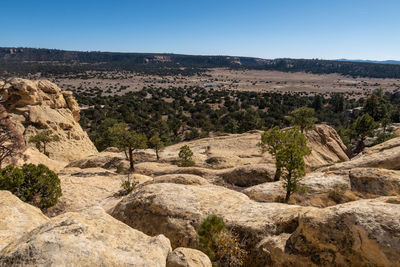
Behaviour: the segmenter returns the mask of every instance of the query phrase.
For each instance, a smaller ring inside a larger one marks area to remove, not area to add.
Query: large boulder
[[[352,190],[363,194],[370,195],[387,196],[396,195],[400,195],[400,171],[389,170],[378,168],[356,168],[349,171],[349,176]]]
[[[184,248],[180,247],[176,248],[173,252],[168,255],[167,262],[167,267],[212,267],[211,261],[210,260],[207,255],[206,255],[202,252],[198,250],[188,248]]]
[[[195,185],[206,185],[210,183],[205,179],[200,176],[188,174],[169,174],[165,175],[154,177],[153,183],[174,183],[178,184]]]
[[[295,194],[292,198],[290,203],[294,203],[303,205],[324,206],[335,204],[334,202],[329,202],[328,195],[329,192],[337,187],[343,188],[345,190],[350,190],[351,188],[348,174],[324,173],[315,172],[309,174],[300,180],[299,183],[302,188],[299,194]],[[279,197],[284,197],[286,193],[284,186],[283,181],[279,181],[275,182],[269,182],[246,188],[242,192],[251,198],[257,201],[265,201],[269,202],[274,201]]]
[[[323,124],[315,125],[314,129],[306,133],[307,141],[308,139],[307,145],[312,148],[311,155],[305,157],[306,164],[309,168],[314,169],[320,166],[336,163],[340,161],[347,161],[349,160],[347,147],[345,146],[337,132],[331,127],[327,125]]]
[[[382,168],[396,170],[400,170],[400,137],[397,137],[372,147],[367,148],[361,153],[349,161],[344,162],[332,165],[328,167],[324,167],[320,169],[321,171],[336,170],[343,170],[357,168]]]
[[[301,259],[304,264],[308,263],[320,266],[399,266],[400,260],[400,199],[397,197],[384,197],[372,200],[361,200],[319,210],[311,210],[300,217],[299,225],[294,233],[287,239],[284,250],[289,257],[271,253],[272,261],[275,256],[281,257],[276,260],[289,259],[294,255],[298,256],[297,260]]]
[[[201,221],[211,214],[215,214],[221,217],[229,228],[234,229],[247,243],[251,251],[265,236],[278,232],[289,231],[294,227],[299,216],[311,208],[277,203],[258,203],[251,200],[244,194],[218,186],[211,185],[197,186],[167,183],[146,185],[122,199],[112,211],[111,215],[134,228],[142,231],[149,235],[164,234],[170,239],[173,248],[180,247],[198,248],[197,229]],[[262,266],[264,262],[264,257],[250,257],[255,265]]]
[[[156,266],[165,267],[167,257],[171,250],[170,241],[162,235],[150,237],[130,227],[106,214],[101,207],[92,207],[91,209],[79,212],[65,213],[54,218],[22,236],[21,238],[12,242],[0,252],[0,266],[7,266],[87,266]]]
[[[48,219],[39,209],[21,201],[21,200],[8,191],[0,190],[0,251],[7,245],[12,241],[20,238],[23,234],[48,221]]]
[[[60,137],[60,141],[48,144],[47,149],[52,159],[58,160],[66,163],[77,160],[92,154],[96,154],[97,150],[89,138],[86,132],[82,130],[78,122],[80,109],[71,92],[64,92],[56,85],[48,81],[39,80],[33,81],[17,78],[6,80],[1,95],[5,108],[16,125],[17,130],[22,134],[24,139],[30,146],[34,147],[34,145],[28,143],[29,138],[34,135],[43,130],[50,130]]]
[[[270,182],[273,181],[276,169],[274,165],[256,164],[258,165],[248,165],[230,169],[226,171],[219,174],[220,177],[226,182],[234,185],[243,187],[247,187],[259,184],[266,182]]]

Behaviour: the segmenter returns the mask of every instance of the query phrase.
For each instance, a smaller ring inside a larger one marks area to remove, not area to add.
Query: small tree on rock
[[[312,130],[317,120],[318,119],[314,117],[315,113],[314,109],[307,107],[302,107],[300,108],[295,110],[290,113],[290,115],[286,117],[292,124],[299,127],[302,134],[305,131]]]
[[[124,152],[128,155],[128,159],[130,163],[130,172],[134,171],[134,165],[133,152],[137,149],[142,149],[147,148],[147,138],[144,134],[138,133],[134,131],[129,131],[127,123],[118,123],[109,129],[109,134],[112,136],[114,145]]]
[[[284,139],[282,147],[276,152],[276,163],[277,169],[282,169],[282,177],[284,181],[284,187],[286,190],[285,202],[288,202],[292,193],[297,192],[299,188],[298,182],[301,177],[306,176],[305,167],[304,156],[311,154],[311,149],[307,145],[307,140],[303,133],[300,132],[298,128],[293,128],[284,132]]]
[[[361,152],[364,148],[364,142],[367,136],[372,137],[374,136],[374,131],[378,126],[377,124],[371,116],[367,114],[362,114],[364,115],[359,116],[355,122],[354,121],[353,128],[355,133],[358,138],[358,142],[355,151],[357,153]]]
[[[179,166],[184,167],[194,166],[195,164],[195,163],[192,159],[193,153],[188,145],[185,145],[181,147],[178,155],[181,160]]]
[[[4,107],[0,104],[0,169],[2,168],[2,164],[5,159],[10,159],[14,161],[21,157],[26,149],[22,136],[16,129],[14,123],[10,119]]]
[[[164,148],[164,144],[162,140],[161,139],[158,134],[156,134],[152,136],[149,141],[150,145],[154,148],[156,155],[157,160],[159,160],[160,159],[159,154]]]
[[[60,139],[58,135],[52,134],[54,133],[50,130],[44,130],[29,138],[29,142],[31,143],[35,143],[36,147],[40,150],[42,150],[43,154],[49,156],[48,152],[46,150],[47,143],[48,144],[52,142],[58,142]]]

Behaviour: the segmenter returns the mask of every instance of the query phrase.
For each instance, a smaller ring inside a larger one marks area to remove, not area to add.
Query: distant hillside
[[[400,78],[400,65],[390,64],[379,64],[362,62],[322,60],[314,59],[275,59],[271,60],[248,57],[220,56],[205,56],[170,54],[138,53],[96,52],[69,51],[50,49],[18,48],[0,48],[0,74],[5,73],[17,75],[24,75],[28,73],[41,73],[48,76],[69,73],[76,73],[93,70],[103,71],[116,70],[123,70],[162,75],[172,75],[176,74],[191,75],[203,71],[208,68],[222,67],[236,69],[248,69],[273,70],[287,72],[304,72],[318,74],[324,74],[337,73],[357,77],[392,78]]]
[[[365,60],[353,59],[355,60],[349,59],[339,59],[338,61],[354,62],[369,63],[386,64],[400,64],[400,61],[394,60],[386,60],[382,61],[372,60]]]

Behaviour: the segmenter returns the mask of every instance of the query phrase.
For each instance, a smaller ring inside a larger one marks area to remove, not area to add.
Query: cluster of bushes
[[[38,207],[43,210],[53,206],[57,203],[58,199],[62,194],[59,177],[56,174],[43,164],[36,165],[32,164],[25,164],[20,168],[10,165],[0,170],[0,190],[7,190],[11,192],[23,201]]]

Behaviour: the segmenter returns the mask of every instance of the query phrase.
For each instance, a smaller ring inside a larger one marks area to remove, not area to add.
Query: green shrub
[[[210,215],[202,221],[197,232],[198,233],[199,243],[200,244],[199,249],[203,251],[210,259],[216,266],[242,266],[246,257],[247,253],[242,247],[238,240],[238,237],[233,234],[227,230],[225,225],[222,219],[215,215]]]
[[[123,181],[121,184],[122,190],[120,191],[120,195],[127,195],[133,191],[139,183],[139,182],[130,179],[130,175],[128,174],[127,180]]]
[[[180,167],[186,167],[195,166],[195,162],[192,159],[193,153],[188,145],[185,145],[181,147],[178,155],[181,160],[179,164]]]
[[[25,202],[29,203],[42,209],[45,209],[55,205],[62,194],[59,177],[55,173],[42,164],[37,165],[31,164],[25,164],[20,168],[10,165],[0,171],[0,190],[8,190]]]
[[[121,174],[127,174],[129,172],[128,168],[126,168],[122,162],[118,164],[116,169],[116,173]]]

